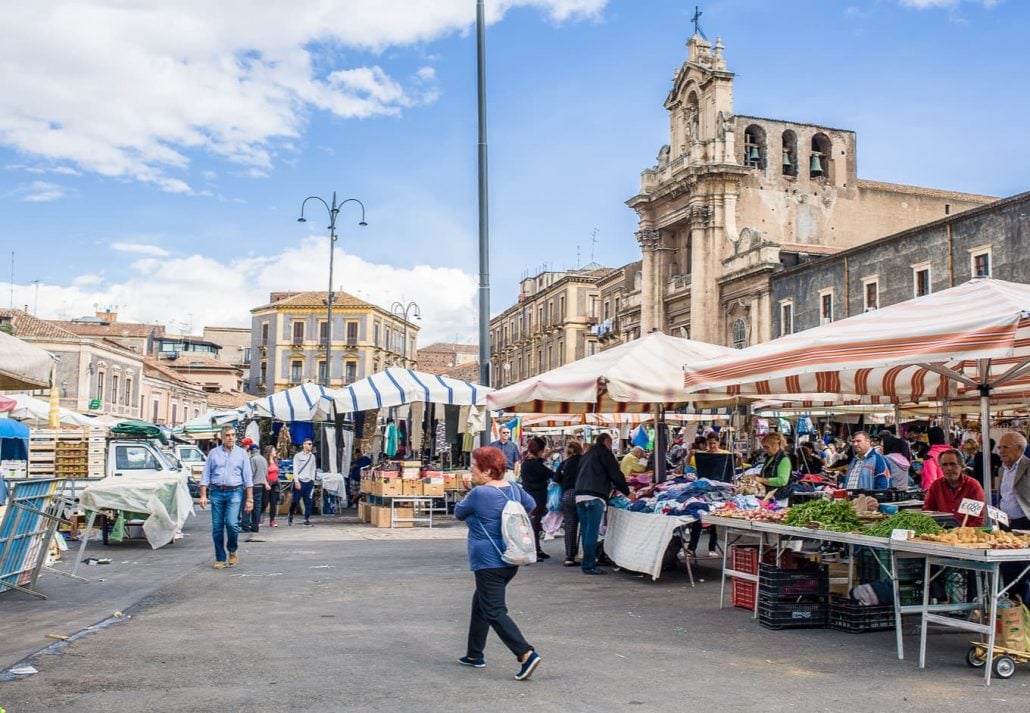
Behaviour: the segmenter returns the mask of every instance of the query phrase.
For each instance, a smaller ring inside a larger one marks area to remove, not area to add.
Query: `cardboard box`
[[[447,473],[443,475],[444,481],[444,490],[459,490],[461,481],[452,473]]]
[[[402,479],[402,495],[421,495],[421,483],[419,480],[409,479]]]
[[[364,493],[372,493],[373,482],[371,476],[365,476],[360,479],[359,492]]]
[[[370,520],[370,511],[371,507],[370,504],[364,501],[359,501],[358,506],[358,513],[359,521],[367,524]]]
[[[395,514],[398,519],[410,519],[414,517],[414,508],[398,507],[395,510]],[[413,522],[397,522],[395,525],[396,528],[409,528],[413,527]]]
[[[380,492],[376,494],[386,497],[399,496],[404,494],[403,492],[402,479],[398,478],[382,478],[380,482]]]
[[[375,527],[384,528],[390,528],[390,508],[381,506],[371,506],[370,511],[370,521]]]
[[[421,481],[421,494],[425,496],[440,497],[444,497],[444,483],[442,478],[428,478]]]

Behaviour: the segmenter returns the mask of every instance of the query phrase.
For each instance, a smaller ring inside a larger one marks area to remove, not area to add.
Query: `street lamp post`
[[[400,302],[394,302],[391,307],[391,312],[402,319],[404,331],[403,336],[404,341],[402,351],[404,362],[404,366],[408,367],[408,334],[409,312],[413,312],[414,318],[421,319],[420,308],[413,300],[405,305]]]
[[[337,218],[342,206],[347,203],[354,202],[361,208],[361,219],[358,226],[367,226],[365,219],[365,208],[362,202],[355,198],[349,198],[337,203],[337,194],[334,190],[331,205],[318,196],[310,196],[302,202],[301,213],[298,222],[307,222],[304,216],[304,211],[307,201],[314,200],[320,202],[328,210],[330,221],[328,228],[330,232],[329,284],[327,296],[327,324],[325,348],[325,381],[324,386],[329,388],[331,380],[331,359],[332,325],[334,295],[333,290],[333,272],[335,245],[337,240],[336,227]]]

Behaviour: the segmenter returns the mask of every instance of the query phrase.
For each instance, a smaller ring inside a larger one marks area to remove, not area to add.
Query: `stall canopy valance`
[[[305,383],[248,403],[239,410],[240,415],[247,417],[266,417],[288,422],[299,421],[307,422],[331,420],[332,406],[330,391],[323,386],[311,383]]]
[[[418,402],[465,406],[484,406],[491,388],[439,375],[431,374],[409,369],[391,367],[331,393],[337,412],[346,413],[393,407]]]
[[[30,389],[50,386],[51,372],[54,361],[53,356],[45,351],[3,332],[0,332],[0,390]]]

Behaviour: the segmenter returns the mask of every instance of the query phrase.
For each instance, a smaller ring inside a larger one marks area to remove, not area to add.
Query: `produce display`
[[[937,534],[926,534],[919,536],[917,540],[962,547],[972,547],[990,549],[1020,549],[1030,547],[1030,541],[1020,537],[1011,532],[997,531],[988,532],[979,528],[967,527],[960,527]]]
[[[863,532],[865,527],[851,503],[845,499],[819,499],[791,507],[783,521],[788,526],[804,527],[841,532]]]
[[[911,530],[917,535],[931,535],[939,533],[943,530],[934,519],[917,511],[903,510],[895,514],[867,527],[866,533],[873,536],[889,538],[894,529]]]
[[[743,509],[731,508],[727,507],[712,512],[712,514],[722,517],[752,521],[775,522],[781,522],[789,511],[787,510],[771,510],[763,508]]]
[[[864,520],[880,520],[886,518],[880,511],[880,502],[874,497],[862,494],[852,501],[852,505],[859,517]]]

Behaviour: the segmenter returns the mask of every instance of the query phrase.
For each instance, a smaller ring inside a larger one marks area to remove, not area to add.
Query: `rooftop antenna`
[[[595,248],[598,241],[597,236],[599,232],[599,229],[595,227],[592,232],[591,239],[591,262],[594,262],[595,258]]]
[[[38,315],[38,296],[40,279],[37,279],[32,282],[35,286],[35,293],[34,304],[33,315]]]
[[[580,269],[581,265],[580,250],[580,246],[578,243],[576,246],[576,270]]]
[[[694,34],[698,34],[702,36],[706,40],[708,39],[701,28],[699,20],[703,13],[700,11],[698,6],[695,6],[695,12],[691,20],[694,25]]]

